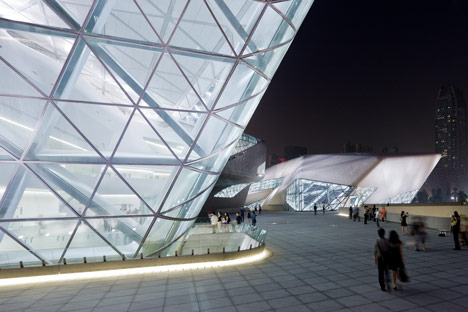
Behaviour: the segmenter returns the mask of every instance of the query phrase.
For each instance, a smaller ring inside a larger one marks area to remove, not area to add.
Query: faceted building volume
[[[315,204],[320,209],[335,210],[341,207],[357,206],[366,204],[410,203],[440,159],[440,154],[367,154],[356,153],[348,154],[307,155],[285,162],[276,165],[267,169],[262,180],[251,184],[239,184],[228,187],[217,193],[214,197],[225,198],[231,198],[241,191],[248,187],[248,193],[245,204],[252,207],[258,204],[264,205],[264,209],[291,209],[297,211],[312,211]]]
[[[0,196],[0,267],[23,261],[26,265],[43,261],[49,264],[60,263],[64,258],[72,262],[85,256],[92,261],[105,255],[110,259],[153,255],[175,241],[191,227],[210,191],[267,87],[311,5],[314,0],[269,1],[239,0],[2,0],[0,4]]]

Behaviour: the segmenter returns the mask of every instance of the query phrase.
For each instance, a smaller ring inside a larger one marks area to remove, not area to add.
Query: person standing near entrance
[[[379,222],[381,215],[380,217],[380,212],[378,208],[376,208],[375,213],[375,220],[378,228],[379,227],[380,229],[380,225]]]
[[[451,220],[451,227],[453,235],[455,247],[454,250],[461,250],[459,240],[460,226],[461,222],[460,217],[457,211],[454,211],[454,213]]]
[[[314,215],[318,214],[317,213],[317,207],[315,203],[313,208],[314,210]]]
[[[242,220],[242,223],[244,223],[245,217],[245,211],[244,207],[241,207],[240,211],[240,215]]]
[[[384,237],[385,235],[385,230],[381,227],[378,231],[378,237],[374,245],[374,262],[378,268],[378,278],[380,287],[382,291],[386,291],[386,286],[388,286],[389,281],[388,266],[387,261],[389,249],[389,244],[388,240]]]
[[[325,204],[323,204],[322,211],[323,209],[323,214],[325,214]]]
[[[385,206],[383,206],[380,213],[381,214],[381,218],[382,222],[385,222],[386,215],[387,211],[386,212]]]

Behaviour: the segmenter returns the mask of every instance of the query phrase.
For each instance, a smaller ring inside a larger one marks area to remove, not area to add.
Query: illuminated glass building
[[[298,211],[312,211],[315,204],[320,210],[325,205],[326,210],[335,210],[340,207],[357,206],[364,204],[410,203],[441,157],[439,154],[392,155],[361,154],[332,154],[328,155],[309,155],[294,159],[274,166],[267,169],[263,180],[249,185],[234,185],[221,191],[214,196],[227,198],[235,196],[237,192],[249,187],[248,195],[245,204],[251,206],[262,204],[265,209],[292,209]]]
[[[109,258],[134,257],[142,253],[147,257],[168,246],[189,230],[267,87],[313,0],[269,1],[239,0],[134,0],[88,0],[20,1],[12,0],[0,2],[0,154],[0,266],[21,261],[27,264],[43,261],[49,264],[86,257],[91,261],[104,255]]]

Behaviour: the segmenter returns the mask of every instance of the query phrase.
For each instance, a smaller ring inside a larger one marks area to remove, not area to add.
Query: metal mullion
[[[125,104],[111,103],[97,102],[81,100],[74,100],[55,98],[50,99],[55,102],[64,103],[84,104],[87,105],[91,104],[92,105],[112,106],[121,107],[134,108],[134,104]]]
[[[210,188],[215,185],[217,181],[216,180],[211,183],[205,188],[197,194],[189,199],[167,210],[161,212],[160,215],[165,215],[165,214],[175,210],[192,201],[193,201],[199,197],[203,194]]]
[[[182,161],[179,158],[174,152],[166,141],[159,133],[153,125],[148,119],[139,109],[139,107],[136,109],[138,110],[140,114],[153,131],[157,136],[169,150],[171,153],[175,158],[175,159],[179,161],[180,165],[182,165]]]
[[[0,219],[0,224],[5,223],[25,222],[42,221],[62,221],[64,220],[69,221],[76,220],[80,220],[80,218],[78,217],[44,217],[42,218],[16,218],[4,219]]]
[[[272,51],[273,50],[275,50],[292,42],[294,38],[291,38],[286,41],[272,47],[267,48],[246,54],[243,55],[242,58],[243,59],[251,57],[257,55]]]
[[[207,111],[209,110],[209,109],[197,91],[186,75],[177,61],[173,56],[169,50],[168,52],[169,56],[171,57],[173,61],[176,65],[182,75],[189,85],[191,89],[196,95],[199,100]]]
[[[104,161],[103,163],[105,163],[108,161],[107,160],[104,156],[81,131],[56,104],[52,101],[51,102],[52,104],[55,108],[62,116],[62,117],[68,121],[68,122],[72,127],[87,143]]]
[[[17,163],[16,167],[13,172],[12,176],[11,176],[7,185],[4,192],[3,191],[2,197],[0,201],[0,208],[3,207],[3,204],[5,200],[6,196],[5,196],[10,190],[10,188],[21,165],[20,163]],[[1,238],[0,240],[1,242]]]
[[[81,219],[79,219],[65,247],[58,261],[58,263],[62,262],[63,259],[74,237],[77,231],[77,230],[81,224]]]
[[[106,71],[112,78],[116,84],[120,87],[121,91],[125,94],[130,101],[131,103],[136,104],[127,92],[122,86],[119,81],[115,78],[114,74],[109,70],[101,58],[86,40],[83,36],[82,39],[82,40],[91,52],[93,53],[96,58],[101,64]]]
[[[132,214],[126,215],[128,214],[125,214],[121,215],[116,215],[96,216],[87,216],[82,219],[92,219],[90,220],[98,219],[103,219],[101,220],[108,219],[129,219],[143,217],[148,218],[155,217],[155,215],[153,214],[140,214],[134,215],[136,214]]]
[[[110,166],[123,183],[140,199],[149,210],[155,214],[157,213],[152,209],[152,208],[129,183],[124,178],[116,168],[114,168],[113,164],[110,164]]]
[[[241,101],[237,102],[233,104],[228,105],[221,108],[216,109],[212,112],[217,113],[218,113],[241,105],[260,95],[264,92],[265,92],[268,87],[269,86],[267,86],[262,89],[262,90],[251,96]]]
[[[44,261],[50,264],[50,262],[45,258],[43,258],[28,245],[20,240],[12,233],[11,233],[6,229],[1,226],[0,227],[0,231],[1,231],[12,239],[17,243],[22,246],[25,250],[29,252],[34,256],[39,259],[39,260]]]
[[[207,114],[207,112],[206,111],[202,111],[186,109],[180,109],[161,107],[153,107],[141,106],[140,104],[139,108],[145,110],[153,110],[157,111],[162,110],[162,111],[179,112],[192,113],[203,114]]]
[[[297,29],[290,19],[289,19],[273,4],[268,5],[278,14],[282,17],[284,21],[285,21],[291,26],[295,33],[297,33]],[[291,6],[287,9],[289,10],[291,7]]]
[[[238,124],[224,118],[225,117],[220,116],[215,113],[211,115],[211,116],[216,118],[222,121],[238,128],[244,129],[246,128]]]
[[[190,218],[186,219],[182,218],[178,218],[170,217],[164,215],[160,215],[159,218],[171,221],[192,221],[197,219],[199,217],[197,216]]]
[[[165,203],[169,195],[179,176],[181,171],[182,171],[183,166],[180,166],[173,180],[172,180],[167,192],[166,193],[163,198],[158,209],[157,214],[154,218],[150,224],[139,245],[133,257],[134,258],[137,256],[145,241],[152,229],[156,221],[161,215],[160,216],[160,211]]]
[[[153,26],[144,12],[136,0],[134,0],[134,2],[138,9],[152,29],[158,38],[160,42],[164,44],[164,42],[161,37]],[[171,4],[173,3],[172,1]]]
[[[135,106],[134,108],[130,115],[128,120],[127,121],[117,142],[112,153],[109,158],[109,163],[111,163],[114,157],[117,150],[118,149],[123,138],[133,117],[135,113],[136,109]]]
[[[185,164],[184,167],[190,170],[205,174],[210,175],[217,175],[221,174],[221,172],[217,172],[205,170],[197,168],[190,166],[189,166]]]
[[[0,94],[0,97],[16,98],[21,99],[31,99],[47,101],[49,99],[46,97],[35,96],[21,95],[16,95],[4,94]]]
[[[223,152],[227,149],[229,148],[239,140],[239,138],[237,138],[221,149],[217,151],[216,152],[205,156],[197,159],[190,162],[186,162],[185,161],[184,166],[190,166],[194,164],[198,163],[202,161],[213,157]]]
[[[19,71],[5,59],[1,56],[0,55],[0,60],[2,61],[11,69],[18,75],[28,84],[35,90],[40,94],[43,95],[47,100],[48,96],[37,87],[24,75]]]
[[[192,57],[197,57],[203,59],[209,59],[211,58],[216,60],[223,59],[229,59],[233,60],[233,61],[237,59],[237,57],[228,55],[215,53],[204,51],[197,50],[175,46],[168,46],[168,48],[171,52],[175,50],[174,54]]]
[[[241,59],[240,62],[251,69],[259,75],[263,77],[263,78],[269,82],[271,82],[271,78],[269,77],[261,71],[253,66],[249,63],[247,62],[243,59]]]
[[[45,35],[61,37],[76,37],[76,31],[71,30],[63,28],[54,27],[37,24],[20,21],[11,20],[0,17],[0,28],[5,29],[10,29],[32,33],[35,33]]]
[[[86,219],[81,220],[96,234],[106,243],[115,251],[122,257],[124,257],[124,254],[123,254],[114,246],[102,235],[89,223],[88,223]]]
[[[108,44],[116,45],[121,46],[137,46],[141,49],[151,50],[164,51],[164,46],[159,43],[155,43],[147,41],[138,41],[126,38],[118,37],[102,34],[96,34],[87,32],[82,35],[83,37],[90,38],[93,40],[99,40],[104,41]]]
[[[81,27],[78,22],[73,19],[74,18],[70,16],[56,0],[44,0],[46,5],[58,15],[61,19],[63,21],[72,29],[79,31]]]
[[[243,55],[243,53],[247,47],[251,42],[251,39],[257,28],[268,6],[268,4],[265,4],[256,21],[253,28],[252,29],[246,40],[244,45],[239,54],[239,55]],[[218,0],[217,0],[217,2],[221,2]],[[254,44],[253,41],[252,44]]]
[[[101,177],[98,180],[93,191],[89,197],[88,201],[86,205],[81,214],[81,218],[84,218],[89,207],[89,206],[93,200],[94,197],[105,175],[109,167],[109,163],[107,163],[102,171]]]
[[[215,21],[220,31],[222,32],[223,36],[228,43],[228,44],[232,51],[235,56],[237,57],[237,52],[236,54],[235,50],[230,41],[225,33],[216,17],[211,8],[207,2],[206,0],[203,0],[211,15]]]
[[[31,169],[27,163],[26,163],[22,165],[31,173],[38,179],[39,179],[44,186],[55,195],[55,197],[61,201],[63,203],[78,217],[81,215],[67,202],[50,186],[45,182],[43,178],[38,175],[35,171]]]

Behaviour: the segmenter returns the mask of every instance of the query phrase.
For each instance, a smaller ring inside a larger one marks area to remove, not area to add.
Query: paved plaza
[[[223,312],[238,311],[405,311],[468,311],[468,248],[462,247],[462,251],[454,251],[452,237],[438,237],[435,231],[429,232],[428,252],[416,252],[411,246],[411,238],[404,236],[403,241],[407,242],[404,255],[411,282],[404,285],[401,291],[381,292],[377,279],[377,270],[373,263],[372,253],[377,229],[375,223],[354,222],[335,213],[320,214],[284,212],[265,212],[258,217],[258,225],[268,231],[267,246],[275,255],[259,263],[226,268],[198,270],[119,278],[42,284],[4,288],[0,288],[0,311],[219,311]],[[383,224],[385,230],[399,229],[398,224]]]

